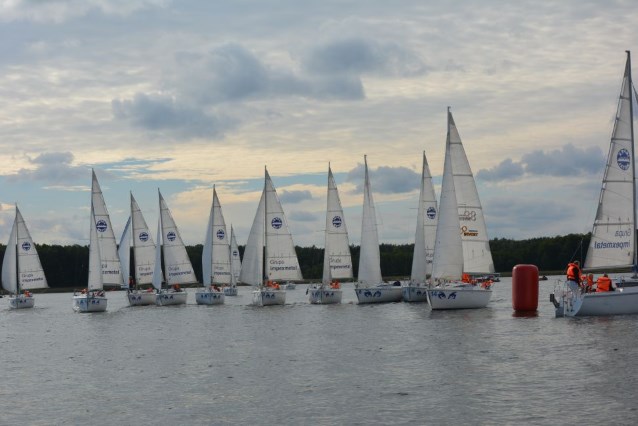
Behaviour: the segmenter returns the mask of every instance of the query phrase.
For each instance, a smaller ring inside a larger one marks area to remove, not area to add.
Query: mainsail
[[[363,205],[360,256],[358,275],[358,281],[365,285],[376,285],[382,283],[382,277],[380,265],[380,256],[377,226],[375,208],[371,190],[366,156],[364,156],[364,166],[365,170],[364,187],[364,200]]]
[[[583,268],[591,268],[626,267],[636,265],[636,249],[635,174],[631,67],[629,52],[627,52],[627,58],[610,145],[607,161],[604,173],[597,211],[592,231],[592,235]]]
[[[423,158],[422,175],[415,238],[415,242],[411,274],[411,281],[421,283],[425,282],[427,278],[432,272],[432,265],[434,253],[434,246],[438,217],[436,197],[429,168],[424,151]]]
[[[214,283],[219,284],[227,284],[231,282],[230,254],[229,249],[229,240],[223,215],[220,202],[217,195],[215,187],[213,187],[213,201],[211,207],[207,228],[205,241],[202,253],[202,262],[203,284],[207,286]]]
[[[342,207],[335,181],[330,167],[329,166],[328,177],[327,203],[325,232],[325,244],[323,274],[322,282],[327,285],[333,279],[352,278],[353,274],[352,269],[352,262],[349,244],[347,229]]]
[[[152,283],[154,267],[155,267],[155,254],[156,248],[147,223],[137,202],[131,192],[130,197],[131,221],[133,246],[134,268],[134,277],[137,285],[143,285]]]
[[[240,279],[240,275],[242,267],[242,263],[233,227],[231,226],[231,233],[230,250],[231,272],[233,281],[230,283],[237,283]]]
[[[101,263],[102,279],[103,284],[122,285],[122,279],[120,267],[120,260],[118,256],[117,249],[116,239],[100,186],[95,173],[92,169],[92,202],[93,216],[95,220],[93,227],[97,229],[97,241],[99,245],[99,250]]]
[[[159,192],[160,215],[163,241],[163,248],[165,275],[166,280],[169,285],[180,284],[196,283],[197,280],[183,241],[170,211],[165,201]]]

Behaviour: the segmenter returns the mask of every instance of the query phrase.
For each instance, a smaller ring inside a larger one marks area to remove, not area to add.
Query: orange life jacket
[[[568,265],[567,272],[567,280],[576,281],[576,282],[580,282],[580,271],[579,266],[573,263],[569,263]]]
[[[611,286],[612,280],[608,277],[606,277],[602,276],[604,277],[599,277],[597,281],[597,287],[596,292],[604,292],[611,291]]]

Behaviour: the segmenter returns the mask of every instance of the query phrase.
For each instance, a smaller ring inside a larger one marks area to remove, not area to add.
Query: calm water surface
[[[308,305],[304,285],[287,292],[287,305],[261,308],[250,306],[250,289],[242,286],[239,297],[227,297],[225,306],[196,306],[192,292],[186,307],[128,307],[124,292],[109,292],[109,311],[101,314],[79,314],[72,311],[71,294],[37,294],[35,310],[9,312],[6,299],[0,299],[0,353],[3,367],[0,383],[0,424],[14,425],[87,424],[98,425],[321,424],[636,424],[638,400],[638,316],[575,319],[555,318],[548,296],[554,281],[541,282],[537,317],[514,318],[511,306],[511,282],[507,278],[495,285],[492,300],[486,309],[432,313],[426,304],[357,305],[352,286],[345,285],[343,304],[330,306]]]

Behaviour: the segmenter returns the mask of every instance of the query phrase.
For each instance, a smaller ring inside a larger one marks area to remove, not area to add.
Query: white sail
[[[423,158],[422,175],[415,238],[411,275],[411,280],[414,282],[423,283],[432,272],[432,265],[434,253],[434,246],[438,217],[436,197],[429,168],[424,151]]]
[[[118,256],[120,260],[121,267],[122,283],[123,288],[129,288],[129,282],[128,278],[130,275],[130,253],[131,233],[131,217],[129,217],[126,224],[119,243],[118,248]]]
[[[632,88],[631,79],[630,58],[628,54],[624,73],[610,145],[598,206],[584,268],[625,267],[634,265],[636,256],[635,217],[635,169],[633,135]]]
[[[111,223],[101,189],[94,171],[92,171],[92,202],[97,233],[98,242],[100,246],[101,266],[104,284],[121,285],[122,281],[120,265],[120,261],[117,252],[116,238]]]
[[[266,276],[272,280],[303,280],[302,275],[292,238],[284,212],[273,184],[266,169],[265,175],[265,256]]]
[[[325,242],[323,276],[322,281],[325,284],[329,284],[332,279],[348,279],[353,277],[351,256],[348,237],[347,229],[342,207],[337,188],[330,166],[329,165],[328,178],[327,203],[325,233]]]
[[[18,291],[17,268],[17,216],[14,221],[4,255],[2,267],[2,288],[11,294],[16,294]]]
[[[495,271],[483,212],[475,182],[461,139],[451,113],[448,110],[449,130],[449,139],[452,171],[453,173],[463,245],[464,271],[470,273],[491,273]]]
[[[363,205],[360,255],[358,275],[358,281],[366,285],[376,285],[382,282],[382,278],[380,264],[380,256],[377,225],[375,208],[369,179],[367,159],[364,155],[365,178],[364,183],[364,198]]]
[[[156,236],[155,255],[154,260],[154,264],[152,278],[152,284],[154,288],[158,291],[162,289],[163,276],[161,262],[162,245],[161,244],[161,217],[158,221]]]
[[[245,248],[243,262],[240,274],[240,281],[244,283],[256,286],[262,285],[264,276],[263,271],[264,230],[265,202],[265,190],[261,197]]]
[[[156,247],[151,235],[150,230],[139,206],[131,192],[130,199],[132,234],[134,265],[134,276],[136,285],[144,285],[152,283],[153,273],[155,266],[155,257]]]
[[[240,254],[236,240],[233,228],[231,224],[231,232],[230,251],[231,273],[232,280],[231,283],[236,284],[240,280],[240,276],[242,265]]]
[[[17,206],[16,207],[17,239],[18,269],[19,290],[28,290],[44,288],[48,287],[46,277],[35,245],[28,230],[25,222]]]
[[[163,252],[165,275],[166,280],[169,285],[180,284],[196,283],[197,280],[183,241],[170,211],[165,201],[158,190],[159,195],[160,213],[160,217],[162,230]]]
[[[457,197],[455,191],[455,182],[452,172],[451,149],[451,116],[448,112],[448,131],[446,145],[444,168],[439,207],[439,218],[436,230],[432,277],[436,279],[451,280],[458,280],[462,278],[464,263],[462,241],[460,231],[460,223],[458,214]]]
[[[203,248],[202,261],[203,279],[204,285],[217,284],[229,284],[231,281],[231,277],[229,240],[220,202],[214,186],[213,191],[213,200],[210,213],[205,244]]]
[[[100,226],[95,216],[93,205],[92,204],[91,211],[90,233],[89,254],[88,277],[87,286],[89,290],[103,290],[103,282],[104,276],[102,270],[102,266],[100,250],[101,250],[99,239],[98,225]]]

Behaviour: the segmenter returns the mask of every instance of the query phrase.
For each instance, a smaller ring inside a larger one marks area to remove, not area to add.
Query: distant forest
[[[592,234],[570,234],[565,236],[547,237],[523,240],[497,239],[489,241],[496,271],[506,274],[510,273],[513,267],[518,264],[533,264],[538,266],[541,272],[563,271],[570,260],[578,259],[582,262]],[[65,246],[40,244],[36,245],[50,288],[80,288],[86,286],[88,274],[88,247],[77,245]],[[413,244],[396,245],[392,244],[380,244],[380,250],[382,275],[389,278],[409,277],[411,270],[413,250]],[[321,278],[323,265],[323,248],[313,247],[296,247],[298,257],[304,278],[308,280],[317,280]],[[202,281],[201,257],[202,245],[187,246],[188,253],[199,281]],[[359,246],[351,246],[355,278],[357,275],[359,252]],[[0,256],[4,256],[5,246],[0,244]],[[240,252],[243,258],[244,247],[240,246]]]

